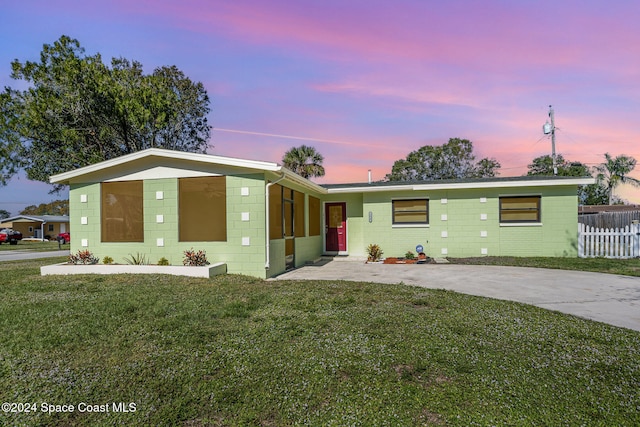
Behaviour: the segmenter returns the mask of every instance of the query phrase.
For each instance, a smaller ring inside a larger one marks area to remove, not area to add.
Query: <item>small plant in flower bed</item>
[[[168,260],[164,257],[163,257],[159,259],[157,264],[160,266],[169,266],[170,264]]]
[[[368,259],[366,260],[369,262],[376,262],[380,260],[383,254],[383,252],[380,246],[376,244],[370,244],[367,248]]]
[[[87,250],[80,250],[75,254],[70,254],[68,263],[71,264],[84,264],[82,265],[97,264],[99,261],[99,259],[93,255],[91,251]]]
[[[415,254],[411,251],[407,251],[405,254],[405,259],[415,259]]]
[[[126,258],[124,259],[127,264],[132,265],[148,265],[149,263],[145,255],[144,254],[136,253],[136,255],[129,254],[131,258]]]
[[[114,261],[112,257],[108,256],[105,256],[102,261],[104,265],[113,264]]]
[[[205,266],[210,264],[206,257],[206,251],[202,250],[196,251],[192,248],[183,252],[185,257],[183,261],[183,265],[188,266]]]

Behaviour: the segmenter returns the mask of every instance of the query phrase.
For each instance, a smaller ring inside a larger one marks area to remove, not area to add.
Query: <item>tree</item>
[[[440,146],[424,146],[412,152],[404,159],[397,160],[393,165],[391,173],[386,175],[386,179],[390,181],[404,181],[450,179],[495,177],[501,164],[493,158],[484,158],[476,162],[476,158],[473,152],[473,146],[471,141],[465,139],[451,138],[447,143]]]
[[[580,162],[574,162],[567,160],[559,153],[556,157],[557,176],[569,176],[582,177],[591,176],[588,166]],[[551,155],[544,155],[534,159],[532,163],[528,165],[528,171],[527,175],[554,175],[553,166],[553,161]]]
[[[602,205],[608,203],[608,197],[606,189],[601,183],[596,183],[578,187],[578,200],[581,205]],[[587,177],[593,176],[588,166],[580,162],[565,160],[561,154],[557,154],[556,158],[557,176],[564,176]],[[536,158],[528,166],[528,170],[527,175],[532,176],[539,175],[554,176],[553,165],[553,161],[551,155],[544,155]]]
[[[8,181],[24,164],[20,155],[21,147],[20,137],[16,130],[15,113],[17,107],[12,95],[12,91],[6,88],[4,92],[0,93],[0,186],[6,185]]]
[[[322,165],[324,158],[314,147],[303,145],[299,147],[293,147],[284,154],[282,161],[284,166],[288,169],[305,178],[320,177],[325,176],[325,171]]]
[[[596,167],[598,181],[602,183],[607,190],[609,201],[609,205],[613,204],[614,200],[614,189],[621,184],[630,184],[640,188],[640,180],[629,176],[629,173],[636,167],[636,159],[630,156],[622,155],[612,158],[609,153],[605,153],[605,161]]]
[[[38,206],[32,205],[26,207],[19,213],[22,215],[69,215],[69,200],[57,200],[49,203],[42,203]]]
[[[0,211],[0,220],[5,219],[11,217],[11,213],[6,210],[2,209]]]
[[[202,83],[194,83],[174,66],[157,68],[151,75],[144,75],[141,63],[122,58],[112,59],[110,67],[104,64],[100,55],[87,56],[77,40],[63,36],[52,45],[44,45],[38,62],[12,62],[12,78],[26,82],[32,86],[22,92],[7,87],[0,97],[0,110],[3,114],[0,124],[0,154],[11,153],[13,157],[2,156],[0,167],[0,185],[18,169],[23,166],[29,179],[48,182],[48,176],[151,147],[157,147],[205,153],[212,128],[208,125],[209,99]]]

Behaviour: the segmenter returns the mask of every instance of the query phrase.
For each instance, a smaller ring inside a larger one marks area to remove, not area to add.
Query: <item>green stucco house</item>
[[[153,148],[50,177],[51,183],[70,185],[71,252],[87,249],[100,259],[108,255],[119,263],[130,254],[144,254],[152,264],[163,257],[180,266],[186,249],[205,250],[209,261],[226,264],[227,271],[265,278],[274,276],[327,254],[366,257],[366,246],[372,243],[380,244],[386,256],[400,256],[422,244],[425,254],[433,257],[520,256],[577,256],[577,186],[594,183],[592,178],[536,177],[496,178],[458,181],[396,182],[319,185],[301,177],[275,163],[173,151]]]

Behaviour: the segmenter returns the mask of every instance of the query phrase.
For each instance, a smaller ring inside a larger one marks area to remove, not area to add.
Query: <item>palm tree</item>
[[[293,147],[284,154],[282,162],[284,166],[288,169],[303,177],[308,179],[312,177],[321,177],[325,175],[325,171],[322,165],[324,158],[314,147],[303,145],[299,147]]]
[[[613,159],[609,153],[605,153],[605,162],[595,167],[596,171],[598,172],[597,177],[600,182],[603,182],[607,189],[609,200],[609,205],[611,205],[613,201],[613,191],[619,184],[630,184],[637,187],[640,187],[640,180],[634,178],[627,175],[635,168],[636,163],[636,159],[632,157],[624,155],[620,155],[614,158]]]

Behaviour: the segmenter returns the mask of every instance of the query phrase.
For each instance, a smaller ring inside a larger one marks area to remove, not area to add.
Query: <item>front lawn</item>
[[[251,425],[262,426],[313,425],[411,426],[416,425],[640,425],[640,333],[519,304],[409,286],[328,281],[322,282],[265,281],[241,276],[220,276],[210,280],[162,276],[38,276],[38,267],[53,260],[0,263],[1,288],[0,309],[0,397],[3,402],[34,404],[35,412],[0,412],[0,425],[172,425],[193,426]],[[49,415],[41,409],[67,410]]]
[[[4,243],[0,244],[0,251],[25,250],[36,252],[55,251],[60,249],[57,241],[46,241],[26,240],[18,241],[17,245],[12,245],[8,243]],[[60,246],[62,250],[69,250],[69,244],[64,244]]]
[[[640,259],[636,258],[629,259],[593,258],[563,257],[513,257],[503,256],[501,257],[449,258],[449,261],[456,264],[493,265],[545,268],[586,271],[635,276],[640,276]]]

